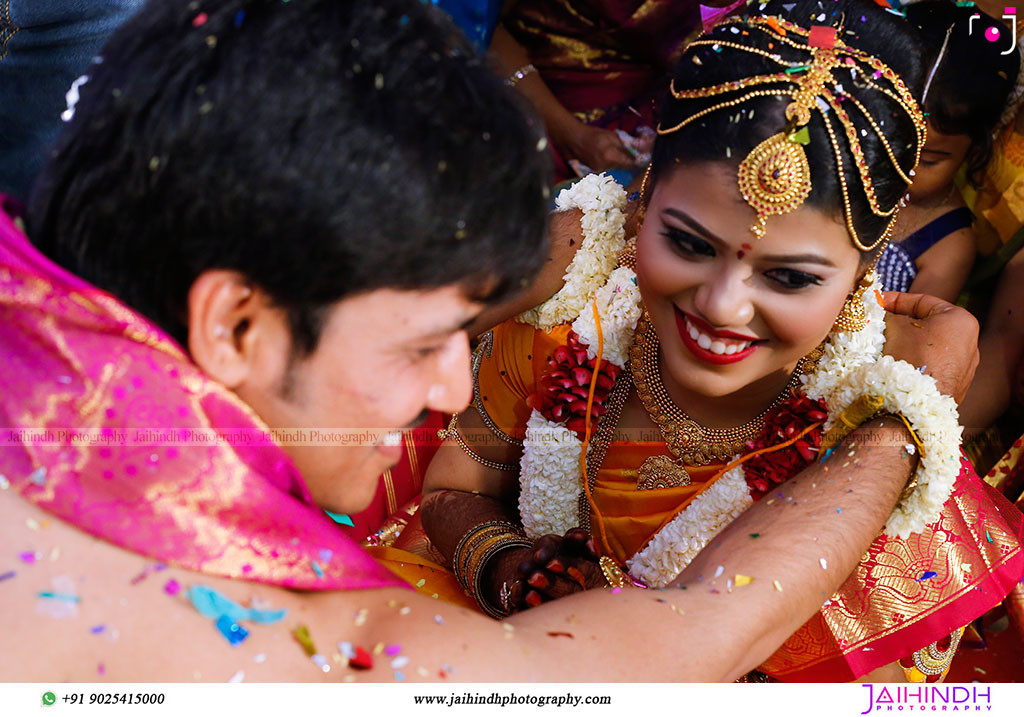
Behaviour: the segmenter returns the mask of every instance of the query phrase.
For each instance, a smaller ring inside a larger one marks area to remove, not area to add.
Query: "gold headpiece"
[[[778,73],[755,76],[700,89],[676,90],[674,80],[670,89],[677,100],[701,99],[758,88],[703,109],[670,128],[658,127],[658,135],[667,135],[717,110],[735,107],[757,97],[780,96],[793,98],[785,110],[787,127],[755,147],[740,164],[738,175],[740,193],[757,214],[757,222],[750,228],[756,237],[764,236],[768,216],[786,214],[800,207],[812,190],[809,164],[803,146],[809,143],[808,125],[816,109],[821,115],[835,154],[844,207],[845,224],[856,247],[869,252],[890,236],[900,203],[886,210],[879,205],[855,125],[842,103],[847,102],[861,114],[881,142],[899,177],[909,185],[925,139],[926,125],[923,112],[899,76],[879,59],[847,45],[840,39],[836,28],[816,25],[808,30],[777,17],[732,18],[724,23],[763,32],[770,37],[769,49],[777,43],[810,53],[810,63],[795,64],[770,51],[727,40],[697,39],[689,47],[710,46],[718,53],[725,48],[761,55],[783,67]],[[906,171],[900,166],[885,135],[860,101],[845,92],[836,77],[837,70],[848,70],[850,77],[890,97],[912,119],[917,137],[913,166]],[[890,219],[884,233],[870,245],[862,242],[854,227],[842,153],[830,115],[830,109],[843,127],[872,214]]]

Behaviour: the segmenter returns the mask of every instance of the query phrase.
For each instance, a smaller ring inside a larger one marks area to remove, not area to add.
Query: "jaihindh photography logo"
[[[900,686],[868,684],[863,685],[867,690],[867,708],[859,714],[865,715],[880,712],[978,712],[983,713],[992,711],[991,686],[938,685]]]

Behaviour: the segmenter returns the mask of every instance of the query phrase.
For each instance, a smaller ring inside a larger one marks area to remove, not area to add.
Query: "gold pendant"
[[[646,459],[640,467],[637,485],[637,490],[651,490],[663,488],[678,487],[690,485],[691,481],[690,476],[684,467],[664,454]]]

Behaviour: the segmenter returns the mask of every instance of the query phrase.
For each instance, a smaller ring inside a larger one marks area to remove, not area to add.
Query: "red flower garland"
[[[528,397],[526,402],[529,407],[538,411],[551,422],[563,424],[583,439],[585,428],[586,410],[590,384],[596,360],[588,358],[586,345],[581,342],[576,332],[570,332],[565,346],[558,347],[548,359],[550,370],[540,379],[537,390]],[[606,411],[606,402],[620,372],[621,368],[602,359],[597,379],[591,415],[592,427]]]
[[[789,447],[756,456],[744,463],[744,476],[755,501],[769,493],[774,485],[782,483],[797,474],[816,459],[822,436],[821,426],[817,426]],[[796,394],[773,409],[765,417],[765,425],[757,439],[747,443],[747,448],[752,451],[773,446],[791,439],[813,424],[827,420],[827,407],[824,401],[811,399],[801,394]]]

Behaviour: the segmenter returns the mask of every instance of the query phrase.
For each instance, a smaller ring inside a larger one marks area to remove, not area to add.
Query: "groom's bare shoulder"
[[[387,656],[376,655],[373,670],[357,671],[346,666],[339,653],[339,641],[356,643],[370,653],[381,639],[394,639],[390,624],[404,602],[418,597],[403,589],[341,592],[301,593],[277,587],[207,576],[171,567],[157,570],[156,562],[99,540],[45,513],[10,490],[0,491],[0,543],[8,548],[0,559],[0,594],[4,607],[0,614],[0,634],[4,635],[5,650],[0,651],[0,681],[146,682],[227,681],[233,678],[249,681],[321,681],[394,679]],[[272,625],[241,623],[248,635],[239,645],[232,645],[209,618],[203,617],[184,595],[189,586],[204,584],[242,605],[258,602],[287,610],[284,620]],[[293,636],[294,629],[305,625],[318,651],[325,656],[328,672],[313,662]],[[416,623],[430,619],[422,610]]]

